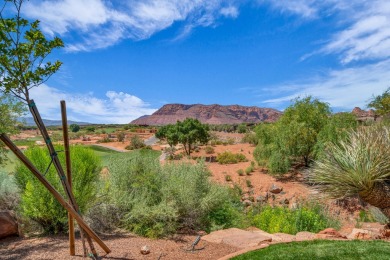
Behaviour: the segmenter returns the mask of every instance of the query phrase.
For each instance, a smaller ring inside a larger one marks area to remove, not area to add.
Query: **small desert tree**
[[[176,145],[177,145],[179,140],[177,139],[179,138],[177,129],[176,125],[169,124],[161,127],[159,129],[156,133],[156,137],[160,139],[166,140],[168,144],[169,144],[171,148]]]
[[[309,178],[313,183],[317,184],[317,188],[321,194],[326,194],[333,198],[341,198],[358,196],[364,201],[378,208],[390,219],[390,128],[384,127],[373,126],[369,127],[360,128],[350,133],[347,139],[338,143],[333,143],[328,145],[325,155],[318,160]]]
[[[178,141],[183,144],[185,151],[188,156],[190,155],[194,144],[197,142],[203,143],[207,143],[209,138],[208,130],[208,126],[201,123],[199,120],[191,118],[186,118],[183,122],[179,121],[178,121],[176,125],[178,133]]]

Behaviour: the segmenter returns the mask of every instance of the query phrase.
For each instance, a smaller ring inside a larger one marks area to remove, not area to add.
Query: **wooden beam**
[[[72,187],[71,161],[69,145],[68,126],[67,119],[66,104],[64,100],[60,101],[61,106],[62,124],[63,135],[64,145],[64,149],[66,161],[66,166],[67,180],[71,191],[73,194]],[[68,215],[69,237],[69,245],[70,255],[73,256],[75,255],[75,239],[74,224],[74,220],[69,212],[68,211]],[[83,244],[84,254],[84,256],[86,251],[85,248],[85,243],[83,240]]]

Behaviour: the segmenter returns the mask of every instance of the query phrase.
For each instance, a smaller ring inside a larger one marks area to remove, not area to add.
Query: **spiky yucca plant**
[[[370,127],[362,127],[355,131],[350,132],[348,138],[339,144],[329,144],[325,154],[316,164],[309,176],[310,180],[317,184],[317,188],[321,194],[327,195],[334,198],[342,198],[356,196],[358,195],[362,200],[378,208],[390,219],[390,128],[382,126],[374,126]]]

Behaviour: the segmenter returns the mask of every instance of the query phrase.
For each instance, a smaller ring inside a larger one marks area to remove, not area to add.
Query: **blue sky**
[[[144,114],[150,114],[163,105],[169,103],[236,104],[250,106],[270,107],[282,110],[297,96],[311,95],[329,103],[334,111],[351,111],[356,105],[364,108],[371,96],[381,93],[390,86],[390,0],[254,0],[250,1],[218,0],[111,0],[52,0],[48,1],[30,0],[23,5],[23,17],[41,20],[41,28],[48,37],[56,35],[64,40],[66,47],[52,54],[51,58],[60,60],[64,63],[60,71],[43,85],[32,90],[32,94],[44,118],[59,119],[59,100],[66,99],[69,119],[100,123],[126,123]]]

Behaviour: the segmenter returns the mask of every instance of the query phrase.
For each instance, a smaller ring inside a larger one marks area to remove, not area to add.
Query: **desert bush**
[[[108,134],[107,136],[105,136],[101,139],[96,142],[98,143],[108,143],[113,141],[109,138]]]
[[[117,138],[118,142],[124,142],[125,138],[125,136],[126,136],[124,132],[120,132],[117,134]]]
[[[21,201],[20,206],[22,215],[35,221],[41,225],[46,233],[57,233],[67,230],[67,212],[57,201],[52,195],[30,172],[24,165],[18,165],[15,176],[16,181],[18,186],[21,191]],[[91,149],[80,146],[72,146],[71,148],[73,193],[82,213],[86,212],[88,208],[95,200],[97,191],[96,184],[99,178],[99,172],[100,160]],[[44,173],[51,160],[45,148],[33,147],[26,150],[25,154],[37,168],[39,170]],[[57,173],[52,165],[45,176],[49,181],[60,193],[64,193]],[[64,154],[58,152],[58,156],[62,164],[65,165]],[[63,150],[62,146],[56,146],[56,150]]]
[[[273,174],[282,174],[288,172],[291,166],[291,163],[288,157],[282,153],[280,152],[274,152],[270,157],[268,163],[268,167],[269,171]]]
[[[210,146],[206,146],[205,149],[206,154],[213,154],[215,152],[214,148]]]
[[[238,153],[239,154],[235,154],[229,151],[225,151],[217,156],[216,160],[221,164],[234,164],[239,162],[243,162],[247,161],[245,155]]]
[[[326,209],[319,204],[311,203],[299,204],[298,207],[294,209],[290,209],[287,207],[272,207],[268,205],[261,208],[259,213],[252,215],[252,224],[260,229],[270,233],[280,233],[295,234],[302,231],[307,231],[316,233],[326,228],[331,227],[338,229],[340,225],[339,221],[327,213]]]
[[[257,145],[258,143],[258,138],[254,132],[248,132],[250,133],[246,133],[244,137],[242,138],[241,142],[244,143],[248,143],[252,145]]]
[[[131,157],[124,157],[113,159],[109,166],[111,171],[110,180],[111,189],[110,196],[115,204],[121,211],[121,218],[122,226],[131,231],[147,237],[162,237],[173,233],[180,229],[189,230],[209,230],[214,226],[223,225],[218,217],[223,213],[212,215],[221,211],[232,199],[227,188],[211,183],[208,178],[210,174],[202,162],[195,165],[187,163],[160,165],[158,159],[145,154],[136,154]],[[225,213],[224,218],[228,218]]]
[[[133,135],[135,136],[132,136],[130,140],[130,144],[129,145],[125,147],[125,149],[130,150],[139,149],[145,147],[145,144],[143,140],[137,135]]]
[[[253,166],[248,166],[245,170],[246,175],[251,175],[251,174],[254,170]]]
[[[16,184],[13,176],[1,171],[0,172],[0,210],[13,210],[17,207],[19,200],[20,197],[18,188]]]
[[[90,133],[95,132],[96,128],[92,126],[89,126],[85,128],[86,130],[86,132]]]
[[[244,170],[242,169],[238,169],[240,170],[237,170],[238,175],[240,176],[244,176]]]
[[[230,175],[225,175],[225,181],[229,182],[233,180],[232,179]]]
[[[250,180],[246,180],[246,186],[249,188],[253,187],[253,186]]]
[[[77,133],[75,132],[79,132],[80,128],[81,127],[77,124],[71,124],[69,127],[71,131],[72,132]]]

